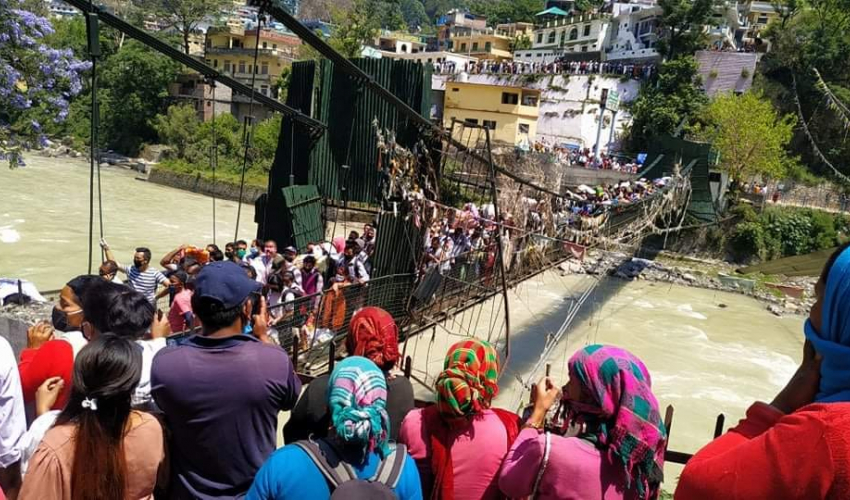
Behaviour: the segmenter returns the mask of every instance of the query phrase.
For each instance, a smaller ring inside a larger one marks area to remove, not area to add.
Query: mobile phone
[[[252,306],[252,311],[251,315],[252,317],[260,314],[261,308],[261,301],[262,295],[258,292],[251,292]]]

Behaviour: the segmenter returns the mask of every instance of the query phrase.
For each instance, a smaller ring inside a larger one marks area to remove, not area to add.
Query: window
[[[561,31],[560,34],[560,40],[559,44],[562,46],[563,46],[566,40],[566,31]]]
[[[269,95],[268,94],[269,88],[267,85],[262,85],[260,88],[260,92],[265,96]]]
[[[240,73],[244,73],[246,72],[246,68],[245,63],[244,61],[239,61],[238,68],[238,72]]]
[[[542,44],[543,42],[543,33],[538,33],[537,38],[537,44]]]
[[[255,65],[253,67],[254,74],[260,73],[259,72],[259,66]]]
[[[569,35],[569,40],[576,40],[578,36],[578,32],[577,28],[573,28],[570,32]]]
[[[768,22],[768,17],[765,15],[760,15],[757,20],[757,24],[767,24]]]
[[[479,48],[479,46],[478,42],[473,42],[472,46],[472,50],[473,52],[477,52]]]
[[[273,44],[272,47],[273,50],[276,50],[277,48],[277,44]]]
[[[219,60],[215,59],[213,61],[213,67],[216,68],[218,67],[218,61]]]
[[[587,52],[588,50],[588,46],[585,45],[581,47],[581,52]]]
[[[207,101],[206,105],[208,106],[206,107],[211,107],[211,102],[209,101]]]
[[[492,45],[489,41],[485,43],[485,52],[489,53],[491,51]]]
[[[518,129],[519,133],[523,133],[528,134],[529,132],[529,124],[525,124],[521,123],[518,125]]]
[[[463,52],[467,50],[467,45],[464,41],[464,43],[461,43],[460,51],[461,50]]]
[[[456,87],[454,87],[450,90],[452,90],[452,92],[459,92],[460,89]]]
[[[519,99],[519,95],[515,93],[507,92],[502,92],[502,104],[512,104],[514,105],[518,103]]]
[[[223,70],[224,72],[229,73],[231,70],[231,61],[224,61],[224,65]]]
[[[496,121],[488,120],[483,120],[483,124],[484,128],[486,128],[490,130],[495,130],[496,126]]]
[[[590,23],[586,25],[584,25],[583,36],[585,36],[585,37],[590,35],[591,27]]]
[[[547,44],[554,44],[556,41],[556,33],[557,32],[553,31],[549,33],[547,37]]]
[[[479,124],[478,119],[471,118],[467,118],[463,121],[467,124],[475,125]]]
[[[267,42],[262,42],[262,47],[263,49],[267,49]]]
[[[266,75],[268,74],[268,64],[267,62],[263,62],[261,68],[261,74]]]

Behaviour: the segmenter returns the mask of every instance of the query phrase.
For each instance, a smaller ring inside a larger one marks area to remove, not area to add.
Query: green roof
[[[557,7],[551,7],[535,15],[537,16],[553,15],[562,16],[568,16],[569,14],[565,11]]]

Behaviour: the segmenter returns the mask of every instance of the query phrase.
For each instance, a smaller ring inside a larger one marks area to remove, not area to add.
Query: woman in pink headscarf
[[[342,254],[344,252],[345,244],[345,237],[339,236],[334,238],[333,237],[332,243],[334,248],[338,254]]]

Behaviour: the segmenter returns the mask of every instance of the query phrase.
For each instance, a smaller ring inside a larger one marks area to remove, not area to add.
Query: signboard
[[[607,98],[605,104],[606,109],[610,110],[610,111],[614,112],[618,111],[619,103],[619,93],[615,90],[609,90],[607,93]]]

